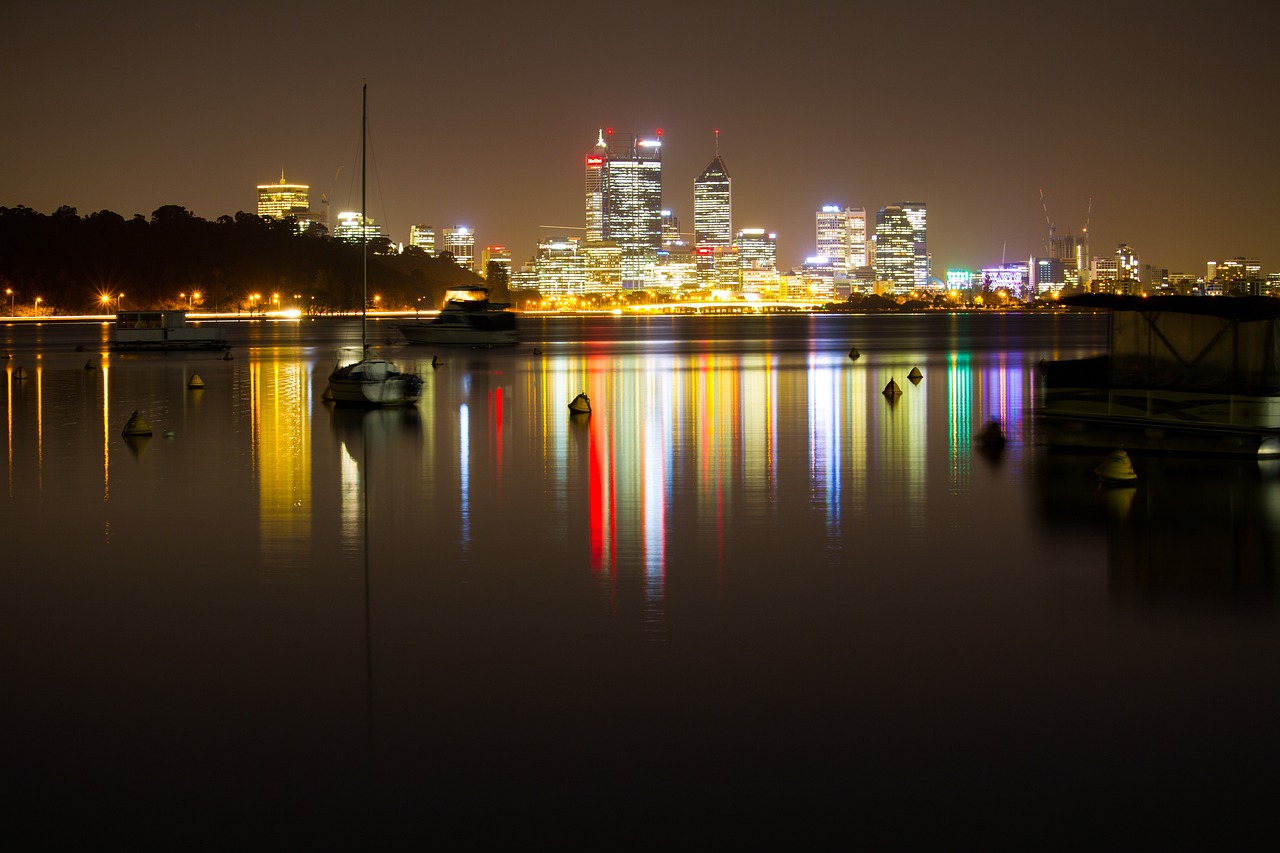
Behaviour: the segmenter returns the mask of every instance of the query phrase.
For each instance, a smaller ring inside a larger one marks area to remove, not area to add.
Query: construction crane
[[[1046,245],[1046,256],[1052,256],[1053,248],[1053,242],[1055,234],[1055,229],[1054,224],[1049,216],[1043,188],[1040,188],[1040,196],[1048,230],[1048,237]]]
[[[1087,262],[1091,261],[1091,256],[1089,253],[1089,227],[1091,219],[1092,197],[1090,196],[1088,200],[1088,206],[1086,216],[1086,221],[1082,233],[1084,245],[1084,256]]]

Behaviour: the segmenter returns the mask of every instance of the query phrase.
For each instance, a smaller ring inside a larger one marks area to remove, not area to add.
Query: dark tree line
[[[197,307],[207,310],[231,311],[269,308],[274,294],[282,305],[297,305],[314,312],[359,310],[361,298],[361,247],[326,237],[322,229],[300,234],[293,220],[273,220],[242,212],[210,222],[195,216],[179,205],[158,208],[148,220],[139,214],[129,220],[107,209],[81,217],[74,208],[63,206],[48,216],[26,207],[0,207],[0,290],[19,312],[98,313],[123,301],[125,308]],[[449,287],[484,283],[478,276],[457,266],[451,259],[414,251],[388,256],[389,241],[372,241],[368,248],[368,293],[382,308],[439,308]]]

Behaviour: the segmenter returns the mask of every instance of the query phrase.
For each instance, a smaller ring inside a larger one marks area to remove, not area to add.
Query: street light
[[[5,293],[10,296],[11,306],[10,315],[13,316],[14,312],[14,292],[12,288],[6,288]]]
[[[42,297],[36,296],[34,302],[34,313],[38,317],[40,312],[39,306],[42,301]]]
[[[100,303],[104,311],[109,311],[110,302],[112,298],[110,294],[100,294]]]

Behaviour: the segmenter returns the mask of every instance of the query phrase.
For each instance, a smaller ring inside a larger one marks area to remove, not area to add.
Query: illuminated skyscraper
[[[633,135],[615,140],[611,130],[599,137],[596,145],[587,156],[587,238],[589,242],[612,241],[621,251],[623,287],[643,287],[653,280],[657,254],[662,242],[661,169],[661,131],[656,139],[642,139]],[[599,202],[597,215],[596,197]]]
[[[608,147],[605,141],[603,130],[599,130],[598,142],[586,156],[585,204],[586,216],[585,241],[589,243],[598,242],[604,239],[604,178],[605,164],[608,158]]]
[[[777,266],[777,235],[762,228],[751,228],[738,231],[735,240],[739,253],[740,264],[743,270],[753,269],[776,272]]]
[[[422,224],[411,226],[409,245],[420,248],[429,255],[435,255],[436,249],[436,245],[435,232],[433,226]]]
[[[915,288],[916,274],[915,227],[901,206],[891,205],[880,209],[876,218],[875,245],[875,272],[877,280],[891,282],[894,294],[908,294]]]
[[[482,253],[480,274],[489,280],[491,273],[491,265],[496,264],[503,282],[509,282],[512,271],[512,258],[510,250],[504,246],[486,246]]]
[[[844,212],[848,228],[849,260],[849,268],[850,272],[869,265],[868,248],[867,214],[865,208],[846,208]]]
[[[913,275],[915,289],[923,289],[928,286],[931,273],[931,260],[928,253],[927,244],[926,202],[902,202],[899,206],[912,224],[913,236]]]
[[[354,243],[359,243],[363,240],[370,241],[382,236],[382,228],[371,218],[363,217],[363,229],[361,213],[352,211],[339,212],[339,221],[334,232],[334,237],[345,242]]]
[[[850,234],[847,213],[838,205],[824,205],[816,214],[816,240],[817,256],[829,259],[834,274],[846,274],[850,267]]]
[[[718,151],[718,130],[716,136],[717,143],[715,157],[694,182],[694,210],[695,248],[714,248],[731,246],[733,241],[732,215],[731,179],[726,166]]]
[[[257,216],[264,218],[281,219],[291,217],[302,219],[310,214],[309,199],[309,186],[304,184],[287,183],[282,169],[280,182],[258,186]]]
[[[446,228],[442,230],[443,245],[442,250],[451,254],[458,265],[468,270],[474,270],[474,257],[475,235],[473,230],[465,226],[459,226],[454,228]]]
[[[579,250],[578,238],[553,237],[539,241],[537,255],[534,261],[538,290],[543,297],[580,296],[584,291],[585,276],[584,259]]]

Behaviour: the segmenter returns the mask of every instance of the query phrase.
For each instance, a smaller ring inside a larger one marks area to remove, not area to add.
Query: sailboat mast
[[[367,116],[367,83],[363,83],[362,88],[362,133],[361,156],[361,206],[360,211],[362,274],[362,358],[366,356],[368,348],[367,341],[367,246],[366,201],[366,176]]]

